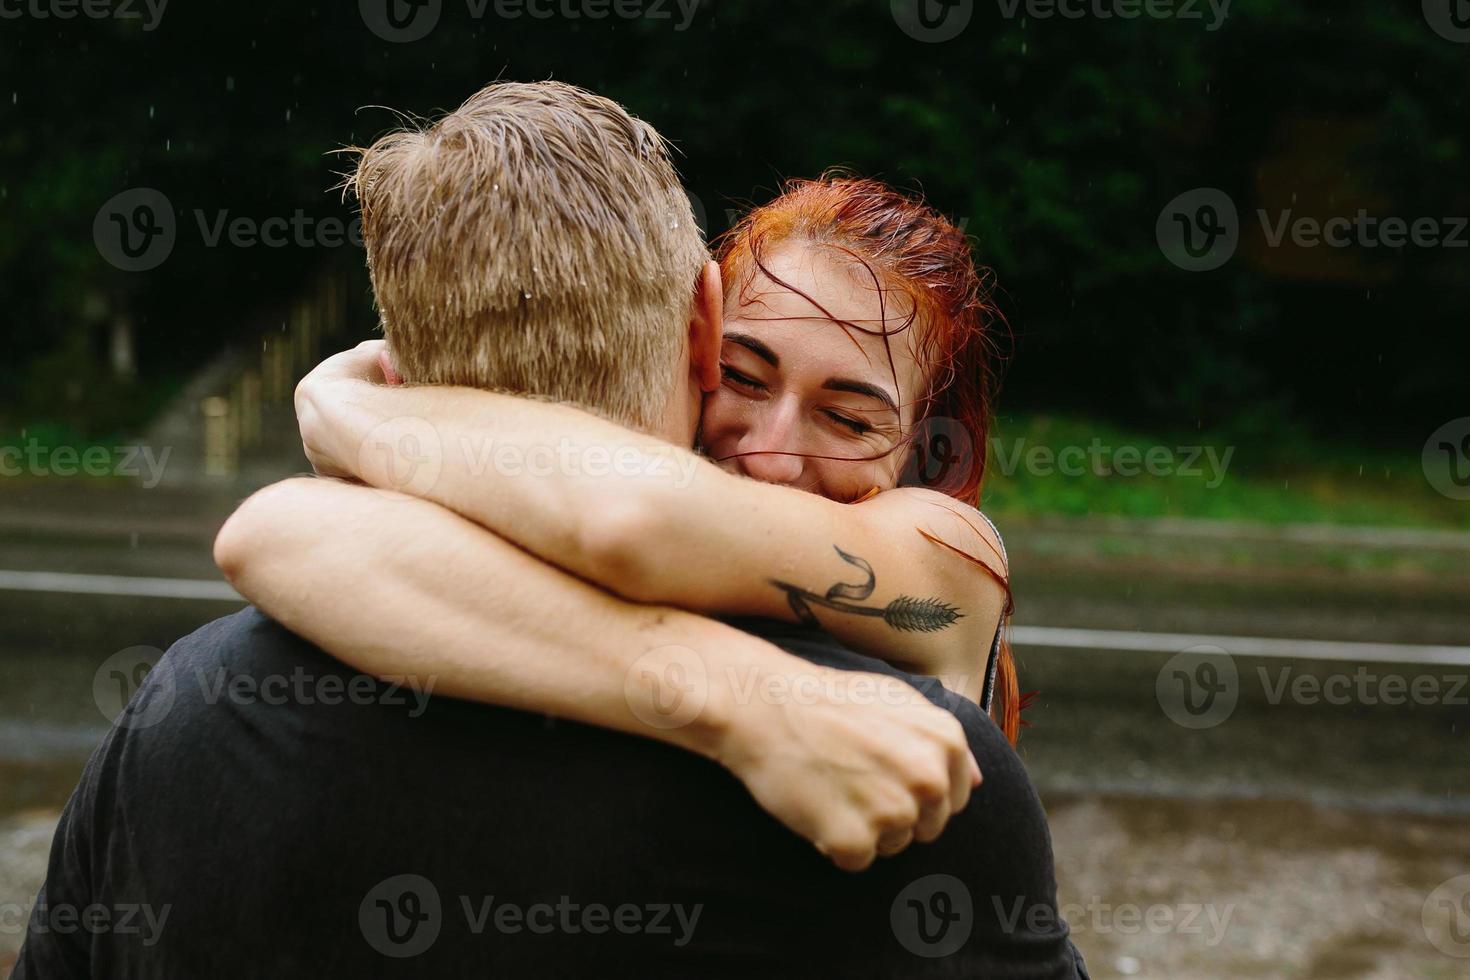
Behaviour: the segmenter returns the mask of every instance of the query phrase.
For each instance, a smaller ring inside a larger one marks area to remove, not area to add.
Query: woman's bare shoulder
[[[915,527],[927,539],[973,558],[977,558],[1004,576],[1008,576],[1008,560],[1003,542],[994,523],[979,510],[965,502],[929,489],[914,487],[900,487],[875,495],[862,505],[882,514],[883,522],[901,526],[905,524]]]

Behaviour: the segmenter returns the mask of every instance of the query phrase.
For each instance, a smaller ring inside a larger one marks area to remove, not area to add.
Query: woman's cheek
[[[737,422],[733,415],[728,394],[722,388],[705,396],[702,411],[700,430],[700,445],[708,456],[718,459],[731,453],[730,444],[738,440]]]
[[[877,459],[851,462],[843,465],[845,470],[842,476],[845,499],[857,499],[866,495],[875,487],[881,491],[892,489],[896,486],[896,474],[890,458],[885,457]]]

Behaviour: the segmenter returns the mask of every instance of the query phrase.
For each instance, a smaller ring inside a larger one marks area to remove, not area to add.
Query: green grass
[[[998,516],[1095,515],[1143,518],[1166,517],[1251,521],[1270,523],[1316,523],[1470,530],[1470,502],[1446,498],[1427,482],[1419,446],[1406,446],[1402,452],[1363,449],[1299,436],[1232,436],[1222,433],[1139,432],[1077,418],[1034,415],[1003,417],[995,427],[990,443],[984,508]],[[1061,472],[1054,459],[1070,446],[1069,473]],[[1137,468],[1137,476],[1112,472],[1119,462]],[[1150,473],[1141,460],[1153,448],[1155,473]],[[1123,446],[1137,449],[1140,461],[1118,455]],[[1192,449],[1200,446],[1204,451],[1186,468]],[[1045,451],[1054,455],[1050,466]]]

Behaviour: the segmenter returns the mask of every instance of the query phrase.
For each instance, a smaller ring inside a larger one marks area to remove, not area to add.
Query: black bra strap
[[[987,714],[991,711],[1003,632],[1005,624],[1003,615],[992,642],[987,664],[985,681],[981,695],[980,706]],[[994,522],[981,512],[982,517],[993,531],[1000,546],[1002,560],[1008,568],[1008,557],[1002,537]]]

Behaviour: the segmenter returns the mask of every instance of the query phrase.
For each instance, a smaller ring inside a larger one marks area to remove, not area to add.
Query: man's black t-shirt
[[[916,845],[858,875],[841,872],[758,807],[738,780],[714,763],[660,743],[506,709],[413,694],[357,674],[252,608],[208,625],[175,644],[152,671],[93,757],[64,812],[15,978],[161,978],[426,976],[853,977],[1076,977],[1081,970],[1056,909],[1052,852],[1044,814],[1020,762],[993,723],[963,698],[845,649],[825,634],[758,620],[738,624],[815,663],[902,676],[961,719],[985,778],[968,806],[932,845]]]

